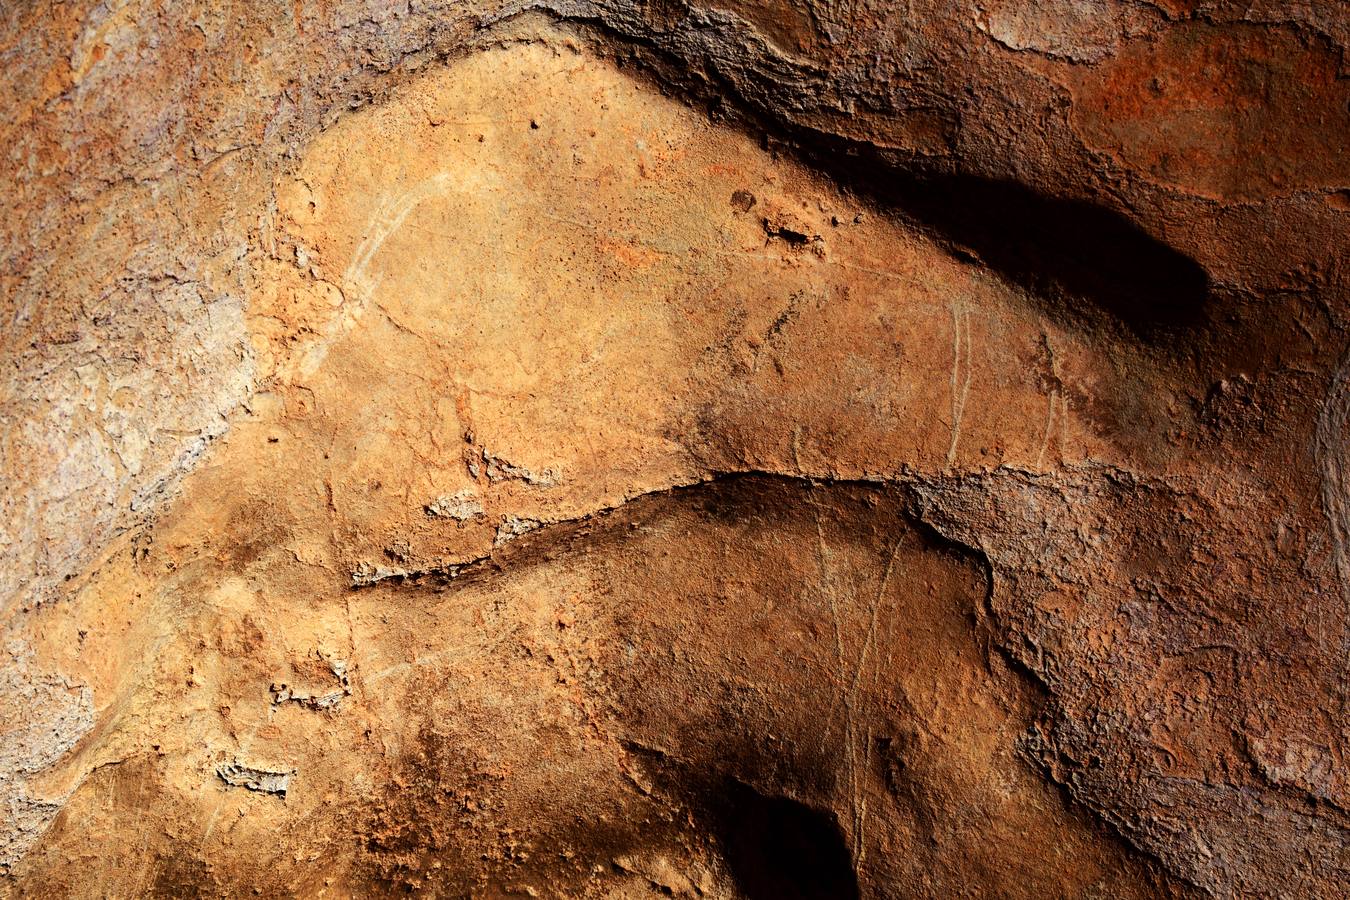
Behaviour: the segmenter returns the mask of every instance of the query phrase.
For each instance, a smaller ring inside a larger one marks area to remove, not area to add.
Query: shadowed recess
[[[1073,313],[1091,319],[1093,310],[1074,307],[1084,301],[1117,320],[1144,341],[1154,341],[1173,331],[1202,325],[1209,292],[1208,276],[1198,262],[1148,234],[1116,211],[1087,202],[1047,196],[1014,182],[966,176],[939,176],[896,186],[894,200],[907,212],[978,255],[982,261],[1037,297],[1062,299]]]
[[[728,779],[712,824],[723,844],[724,860],[747,900],[854,900],[860,895],[852,860],[835,816],[786,797],[764,795],[736,779]]]

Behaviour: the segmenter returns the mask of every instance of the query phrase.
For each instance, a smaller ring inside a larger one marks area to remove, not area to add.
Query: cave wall
[[[5,100],[0,285],[4,300],[0,515],[0,892],[17,896],[371,894],[599,896],[1342,896],[1350,876],[1346,716],[1346,251],[1350,214],[1350,15],[1341,5],[1174,2],[663,3],[12,4],[0,18]]]

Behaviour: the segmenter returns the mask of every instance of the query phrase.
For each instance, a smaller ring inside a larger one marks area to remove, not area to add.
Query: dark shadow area
[[[925,159],[787,122],[708,65],[691,79],[689,61],[667,48],[628,43],[629,58],[638,64],[636,74],[651,78],[660,90],[702,107],[711,121],[758,133],[765,150],[793,155],[853,194],[914,222],[959,254],[964,247],[999,276],[1027,290],[1050,314],[1088,328],[1114,322],[1142,342],[1169,353],[1183,351],[1171,338],[1206,327],[1211,286],[1204,268],[1192,258],[1143,230],[1123,213],[1100,203],[1045,194],[1014,181],[949,171],[950,159]],[[629,42],[630,37],[600,28],[610,41]]]
[[[1210,283],[1204,269],[1191,258],[1151,236],[1117,212],[1092,203],[1046,196],[1017,183],[970,176],[939,176],[919,179],[892,187],[892,200],[900,209],[958,245],[964,246],[1004,277],[1043,299],[1089,302],[1133,331],[1139,338],[1150,340],[1203,323]],[[1092,310],[1069,310],[1080,315]]]
[[[834,815],[787,798],[765,796],[737,780],[729,779],[710,819],[723,849],[725,863],[748,900],[856,900],[860,895],[850,853]]]

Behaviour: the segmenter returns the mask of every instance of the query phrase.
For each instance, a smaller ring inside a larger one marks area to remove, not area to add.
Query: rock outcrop
[[[987,0],[981,4],[643,0],[421,3],[126,3],[15,4],[0,17],[4,100],[0,440],[0,895],[27,896],[441,895],[792,897],[1343,897],[1350,883],[1347,650],[1350,645],[1350,268],[1350,16],[1337,4]]]

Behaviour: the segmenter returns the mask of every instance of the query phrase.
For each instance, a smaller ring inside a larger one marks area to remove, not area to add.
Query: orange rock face
[[[445,6],[69,4],[15,7],[0,26],[7,68],[5,301],[0,608],[0,893],[16,896],[299,896],[1080,897],[1341,897],[1350,881],[1346,698],[1347,182],[1346,23],[1338,11],[1172,3],[788,4],[549,3],[527,12],[483,2]]]

